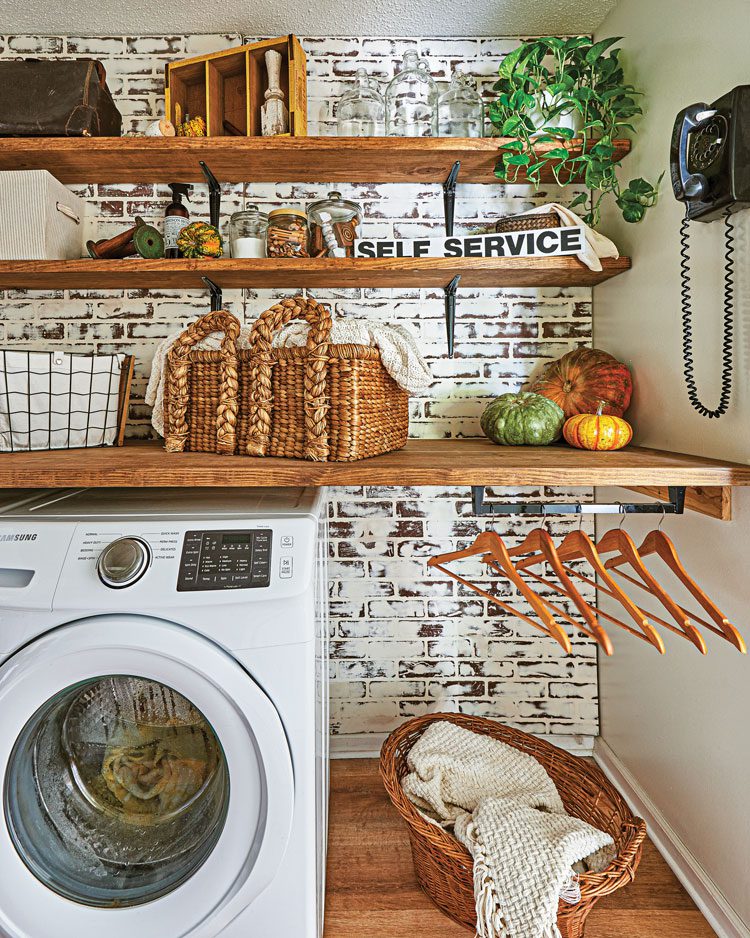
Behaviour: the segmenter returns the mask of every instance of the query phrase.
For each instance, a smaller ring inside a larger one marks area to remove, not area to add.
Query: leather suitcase
[[[0,62],[0,136],[121,136],[122,119],[106,83],[106,73],[101,62],[86,58],[69,61],[13,60]]]

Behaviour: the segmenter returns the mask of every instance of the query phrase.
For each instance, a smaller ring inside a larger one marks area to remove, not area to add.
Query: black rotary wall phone
[[[750,206],[750,85],[737,87],[710,105],[703,103],[690,105],[677,115],[672,135],[670,158],[670,172],[675,197],[686,204],[686,212],[680,228],[681,258],[681,293],[684,375],[690,402],[701,415],[711,418],[720,417],[727,412],[731,395],[733,362],[734,244],[732,214]],[[694,375],[691,297],[689,262],[689,225],[691,220],[709,222],[721,218],[725,219],[724,318],[720,399],[715,409],[709,409],[700,400]]]

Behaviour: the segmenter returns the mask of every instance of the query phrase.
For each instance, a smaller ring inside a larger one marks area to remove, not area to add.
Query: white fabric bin
[[[50,260],[77,259],[83,256],[86,203],[71,192],[50,173],[45,170],[0,172],[0,260]]]
[[[58,449],[112,445],[117,441],[120,416],[120,383],[123,370],[130,367],[130,357],[123,354],[103,355],[0,349],[0,452]]]

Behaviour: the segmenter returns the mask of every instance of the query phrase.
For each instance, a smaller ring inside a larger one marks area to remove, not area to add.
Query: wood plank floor
[[[470,933],[451,922],[423,894],[415,880],[406,830],[381,786],[375,760],[336,760],[331,763],[331,808],[325,938],[409,938],[426,935],[430,938],[466,938]],[[713,932],[655,849],[648,843],[634,884],[600,901],[589,917],[585,938],[713,938]]]

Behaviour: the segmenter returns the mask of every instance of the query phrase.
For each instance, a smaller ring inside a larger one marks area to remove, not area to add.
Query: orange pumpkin
[[[578,414],[568,419],[563,428],[563,434],[566,441],[573,447],[590,450],[618,450],[628,445],[632,439],[633,431],[629,423],[620,417],[603,414],[603,401],[599,406],[595,414]]]
[[[621,417],[629,406],[632,393],[632,379],[629,369],[607,352],[589,348],[577,348],[547,366],[541,375],[531,386],[530,391],[550,398],[562,408],[566,417],[582,414],[594,414],[599,403],[603,402],[603,413]]]

